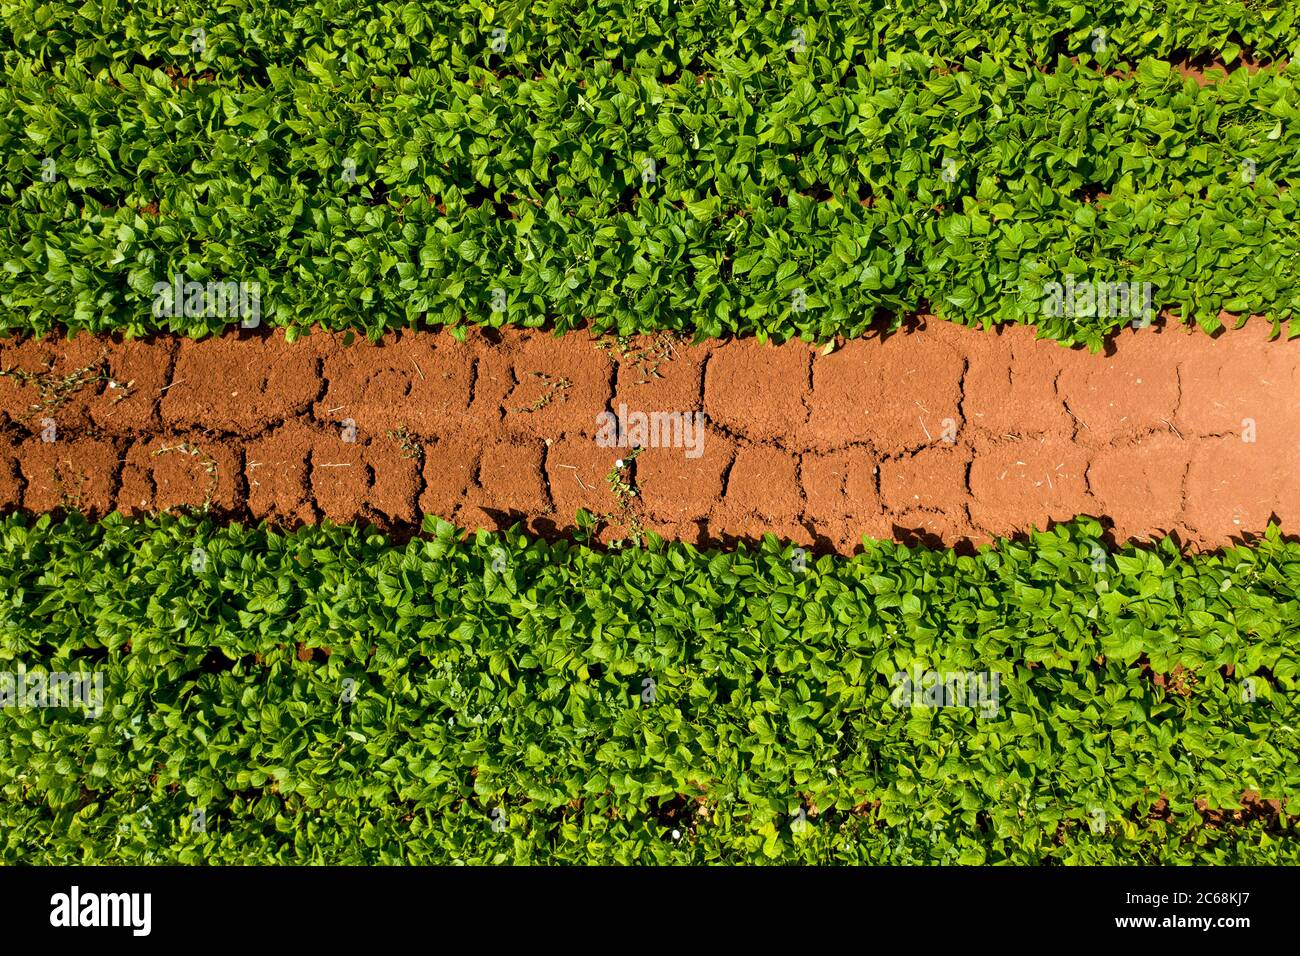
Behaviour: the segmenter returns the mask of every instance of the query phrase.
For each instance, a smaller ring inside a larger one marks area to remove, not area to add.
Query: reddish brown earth
[[[1273,519],[1287,532],[1300,531],[1300,501],[1292,486],[1300,464],[1300,342],[1267,341],[1268,327],[1257,322],[1214,338],[1179,327],[1123,332],[1108,356],[1063,348],[1021,327],[985,333],[934,320],[912,332],[850,341],[827,355],[800,342],[771,347],[752,340],[674,346],[652,376],[651,340],[637,340],[624,352],[608,341],[524,331],[471,333],[466,344],[436,332],[391,334],[376,345],[320,331],[288,345],[281,334],[123,342],[91,337],[0,342],[0,509],[137,514],[207,504],[221,514],[285,524],[363,520],[398,533],[434,513],[469,528],[502,528],[521,520],[535,534],[571,534],[579,507],[607,517],[604,538],[624,536],[634,518],[661,535],[704,544],[775,535],[841,553],[853,552],[862,535],[963,547],[1087,513],[1102,518],[1119,541],[1172,534],[1193,550],[1215,548],[1260,534]],[[639,492],[625,509],[607,480],[627,450],[597,445],[597,413],[621,403],[630,411],[703,412],[703,454],[689,459],[682,448],[648,447],[620,473]],[[54,442],[41,438],[44,419],[54,421]]]

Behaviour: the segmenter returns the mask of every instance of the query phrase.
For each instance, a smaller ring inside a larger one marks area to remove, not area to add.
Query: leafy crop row
[[[1,330],[117,329],[205,334],[238,321],[227,315],[154,315],[155,285],[176,277],[258,282],[265,322],[291,327],[360,327],[372,334],[406,324],[508,323],[630,331],[671,328],[711,337],[733,332],[813,339],[860,334],[881,310],[895,316],[924,307],[963,323],[1034,322],[1045,336],[1096,348],[1128,315],[1045,315],[1044,286],[1063,280],[1150,283],[1155,303],[1214,330],[1221,310],[1289,320],[1299,304],[1300,220],[1291,186],[1300,174],[1299,67],[1247,72],[1203,89],[1152,59],[1124,78],[1061,62],[1053,74],[971,59],[953,65],[918,54],[892,54],[849,69],[832,55],[810,54],[773,67],[734,58],[669,80],[615,73],[609,63],[519,76],[446,65],[385,78],[319,53],[299,67],[271,67],[268,85],[175,80],[159,70],[48,73],[32,60],[11,65],[0,86]]]
[[[679,543],[608,552],[510,534],[462,540],[442,521],[401,547],[359,529],[309,528],[290,534],[166,517],[142,523],[43,518],[0,523],[0,669],[101,670],[106,690],[102,715],[26,708],[0,712],[0,860],[9,861],[513,861],[1232,862],[1300,862],[1293,824],[1300,805],[1296,699],[1300,549],[1277,536],[1218,555],[1182,557],[1172,543],[1097,557],[1098,524],[1089,518],[970,556],[871,542],[859,557],[801,561],[770,538],[759,549],[709,554]],[[996,716],[956,708],[899,710],[890,704],[891,674],[914,667],[998,673],[1002,692]],[[1285,814],[1232,819],[1245,791],[1282,801]]]
[[[52,65],[76,62],[92,70],[142,64],[213,72],[222,78],[245,77],[319,52],[356,57],[373,73],[391,75],[409,68],[492,63],[502,69],[588,65],[595,60],[611,60],[628,73],[662,76],[710,63],[712,58],[781,58],[796,47],[830,46],[842,60],[893,51],[935,54],[947,58],[986,54],[1018,65],[1051,64],[1060,55],[1081,57],[1106,67],[1148,56],[1167,58],[1218,58],[1233,64],[1244,52],[1267,62],[1293,56],[1297,45],[1297,10],[1285,0],[1230,2],[1129,0],[1125,3],[1078,4],[1072,0],[894,0],[886,5],[851,0],[829,3],[718,2],[714,0],[559,0],[497,3],[387,2],[360,4],[329,0],[301,3],[224,2],[218,6],[193,0],[154,5],[115,0],[84,3],[67,0],[7,0],[1,5],[0,46],[7,58],[27,57]]]

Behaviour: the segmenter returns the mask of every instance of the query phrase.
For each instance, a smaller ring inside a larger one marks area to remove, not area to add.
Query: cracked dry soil
[[[1175,326],[1122,332],[1106,356],[1035,340],[1033,329],[970,330],[933,318],[904,333],[853,340],[826,354],[799,341],[776,346],[746,340],[668,345],[642,338],[620,347],[577,333],[471,331],[463,344],[444,332],[399,332],[372,343],[318,330],[290,345],[280,333],[240,333],[199,341],[165,337],[134,341],[88,336],[0,341],[0,509],[34,512],[77,510],[95,518],[115,510],[131,515],[205,505],[223,516],[285,524],[368,521],[398,536],[416,530],[423,514],[437,514],[469,529],[523,526],[543,536],[573,535],[579,507],[607,517],[602,538],[623,537],[633,522],[667,537],[705,545],[750,540],[769,532],[819,550],[853,553],[862,535],[963,548],[1085,514],[1101,518],[1116,542],[1173,534],[1190,550],[1209,550],[1259,535],[1271,519],[1289,533],[1300,527],[1300,507],[1289,483],[1300,462],[1300,342],[1268,341],[1268,325],[1256,321],[1216,337]],[[628,510],[611,489],[610,475],[628,450],[598,445],[598,414],[624,404],[629,411],[703,413],[703,453],[691,459],[681,447],[647,447],[620,474],[637,492]]]

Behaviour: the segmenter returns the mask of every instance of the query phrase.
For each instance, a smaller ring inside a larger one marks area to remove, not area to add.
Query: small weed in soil
[[[623,509],[628,509],[631,505],[631,500],[637,496],[637,491],[631,482],[624,477],[624,471],[638,456],[641,449],[637,447],[632,449],[629,454],[614,465],[606,476],[606,481]]]
[[[619,459],[606,476],[606,481],[619,504],[620,515],[609,514],[601,516],[604,521],[617,521],[628,528],[632,539],[638,542],[642,540],[645,530],[640,520],[640,516],[634,507],[634,501],[638,496],[638,491],[634,484],[627,476],[631,466],[641,451],[641,447],[633,447],[624,459]]]
[[[546,389],[542,395],[528,407],[518,410],[522,412],[536,412],[548,406],[558,397],[561,402],[567,398],[563,393],[572,386],[571,381],[564,377],[554,378],[541,371],[535,371],[531,374],[542,379]]]
[[[54,486],[57,493],[60,507],[69,512],[84,512],[85,504],[82,491],[87,481],[87,476],[80,469],[76,470],[74,487],[70,490],[65,483],[61,474],[56,467],[53,477]]]
[[[16,368],[0,370],[0,376],[14,378],[20,385],[35,387],[40,400],[29,408],[29,416],[54,412],[61,408],[79,390],[92,382],[109,381],[105,360],[107,354],[106,350],[102,350],[93,363],[77,369],[61,378],[53,374],[53,359],[44,371],[35,373]]]
[[[662,378],[658,370],[661,365],[672,360],[676,354],[676,347],[682,340],[681,336],[667,331],[656,332],[648,344],[633,348],[631,336],[621,335],[614,338],[602,338],[595,343],[598,349],[612,355],[616,350],[618,360],[635,364],[639,374],[636,384],[647,384],[651,378]]]
[[[123,401],[131,396],[131,390],[135,383],[131,380],[125,383],[121,383],[111,380],[108,382],[108,388],[111,394],[110,405],[115,405]]]
[[[403,458],[419,461],[423,461],[423,448],[409,431],[407,427],[403,422],[396,430],[388,430],[387,435],[398,443],[402,450]]]

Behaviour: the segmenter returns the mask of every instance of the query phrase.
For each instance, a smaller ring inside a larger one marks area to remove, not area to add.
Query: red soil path
[[[602,349],[585,334],[557,337],[531,331],[472,332],[465,344],[444,333],[400,333],[373,344],[319,331],[290,345],[280,335],[118,342],[93,336],[0,343],[0,510],[145,513],[207,502],[221,514],[284,523],[367,520],[399,534],[434,513],[467,527],[503,528],[519,520],[539,535],[572,534],[577,509],[611,515],[604,538],[623,536],[631,519],[606,480],[624,450],[597,445],[597,414],[623,402],[630,411],[703,412],[703,454],[689,459],[682,448],[647,448],[621,474],[639,490],[631,505],[646,529],[702,544],[755,538],[767,533],[850,554],[862,535],[963,547],[1087,513],[1104,519],[1118,541],[1173,533],[1191,549],[1213,549],[1261,533],[1272,518],[1287,532],[1300,532],[1300,400],[1300,342],[1267,341],[1267,327],[1257,322],[1214,338],[1178,327],[1122,333],[1108,357],[1064,349],[1020,327],[981,333],[934,319],[915,332],[851,341],[826,356],[800,342],[771,347],[751,340],[676,346],[651,377],[648,357]],[[42,440],[43,419],[55,422],[54,442]],[[347,419],[355,423],[355,441],[344,441]]]

